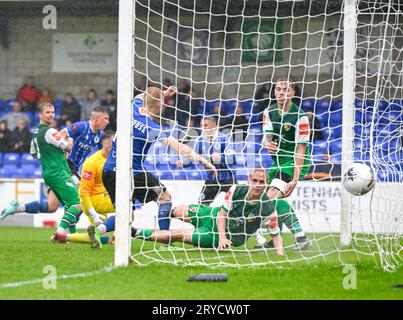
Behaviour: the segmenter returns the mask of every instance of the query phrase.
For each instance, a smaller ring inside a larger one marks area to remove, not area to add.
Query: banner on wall
[[[114,33],[54,33],[52,43],[52,72],[80,73],[87,72],[103,72],[105,73],[117,71],[118,39],[118,35]]]

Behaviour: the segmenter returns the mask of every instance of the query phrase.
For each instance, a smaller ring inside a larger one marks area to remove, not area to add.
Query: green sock
[[[278,219],[280,230],[282,230],[282,227],[284,223],[290,231],[294,234],[303,232],[301,226],[292,206],[285,200],[283,199],[276,199],[278,200],[273,200],[273,203],[277,211]]]
[[[143,238],[145,240],[150,240],[151,238],[151,236],[153,232],[152,230],[138,230],[138,232],[137,236]]]
[[[71,233],[75,233],[76,231],[76,224],[81,214],[81,212],[73,205],[74,206],[70,206],[67,210],[66,208],[65,211],[61,221],[59,225],[62,228],[66,230],[68,229]]]

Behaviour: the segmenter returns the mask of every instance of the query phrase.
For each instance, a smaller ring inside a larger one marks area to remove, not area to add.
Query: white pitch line
[[[59,276],[55,279],[60,280],[61,280],[73,278],[86,277],[92,276],[101,273],[106,272],[110,272],[115,269],[118,268],[111,265],[102,269],[94,271],[80,273],[68,275],[63,275]],[[40,278],[38,279],[34,279],[25,281],[17,282],[13,282],[0,284],[0,289],[4,288],[15,287],[19,287],[27,285],[39,283],[43,282],[44,278]]]

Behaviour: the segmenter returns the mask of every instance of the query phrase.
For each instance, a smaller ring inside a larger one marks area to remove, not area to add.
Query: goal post
[[[357,5],[356,0],[346,0],[344,7],[344,33],[343,64],[343,98],[342,102],[343,108],[342,124],[343,122],[342,137],[342,159],[341,172],[344,173],[349,165],[353,163],[354,159],[353,140],[354,136],[355,98],[356,72],[355,55],[356,49]],[[340,242],[342,246],[347,246],[351,244],[352,236],[352,195],[341,186],[341,199],[340,230]]]
[[[119,0],[119,7],[118,67],[117,108],[117,150],[125,150],[125,152],[119,152],[116,163],[116,200],[115,245],[115,266],[128,266],[131,253],[130,220],[132,208],[131,193],[132,188],[131,184],[132,156],[132,113],[133,77],[133,70],[134,48],[133,43],[135,10],[134,1]]]

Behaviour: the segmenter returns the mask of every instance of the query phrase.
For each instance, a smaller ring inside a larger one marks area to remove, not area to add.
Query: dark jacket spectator
[[[86,99],[81,108],[81,121],[85,121],[90,119],[91,112],[93,108],[101,105],[101,102],[97,95],[97,93],[94,89],[90,89],[87,93]]]
[[[37,110],[38,101],[40,97],[40,91],[34,86],[32,77],[28,77],[26,81],[25,85],[19,89],[17,96],[17,99],[21,104],[23,111],[29,111],[36,112]]]
[[[27,124],[24,119],[20,119],[18,123],[18,125],[11,134],[10,139],[10,152],[13,152],[26,153],[30,151],[30,147],[32,136],[27,126]]]
[[[7,127],[7,121],[5,120],[1,120],[0,123],[0,152],[9,152],[10,137],[11,133],[9,129]]]
[[[232,120],[232,126],[233,124],[232,133],[235,134],[241,131],[243,138],[244,142],[245,141],[247,136],[248,130],[248,119],[245,117],[243,107],[239,105],[238,105],[235,110],[235,114],[233,119]],[[238,135],[235,135],[235,140],[237,136]]]
[[[115,94],[113,90],[107,90],[105,94],[105,99],[102,100],[101,105],[102,106],[106,107],[109,112],[109,124],[106,130],[116,131],[117,111],[117,102],[115,98]]]
[[[306,114],[308,118],[311,131],[311,135],[310,136],[311,142],[317,140],[322,140],[325,138],[324,137],[319,119],[317,118],[313,112],[309,111],[307,111]]]
[[[61,127],[80,121],[81,109],[81,107],[79,103],[71,93],[66,93],[64,97],[64,100],[61,106],[61,116],[58,123],[60,127]]]
[[[133,97],[134,97],[139,94],[144,92],[147,88],[148,84],[148,80],[147,77],[143,76],[136,81],[136,82],[134,86]]]
[[[18,125],[18,123],[21,118],[25,120],[28,126],[30,124],[30,120],[28,116],[25,114],[21,112],[22,107],[20,103],[17,101],[13,104],[13,111],[9,113],[8,113],[1,119],[7,121],[7,126],[10,131],[13,131]]]

